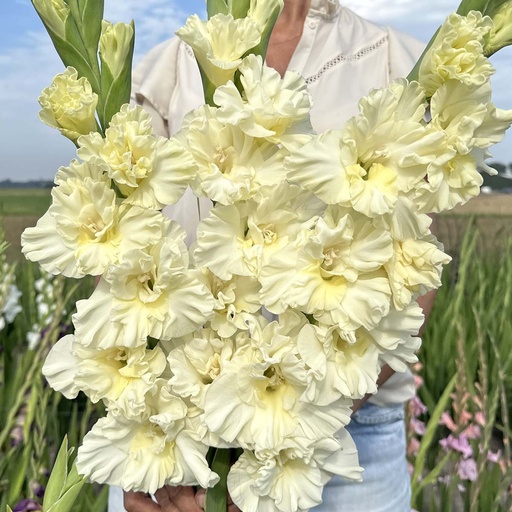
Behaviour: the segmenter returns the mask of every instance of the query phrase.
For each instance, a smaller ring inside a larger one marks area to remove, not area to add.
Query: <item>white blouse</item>
[[[288,68],[302,75],[307,82],[313,101],[311,114],[313,127],[318,132],[339,128],[358,111],[358,100],[373,88],[383,87],[393,78],[406,77],[423,50],[424,45],[412,37],[372,23],[360,17],[334,0],[312,0],[310,10],[305,20],[302,35]],[[141,105],[151,113],[156,134],[171,136],[180,129],[184,116],[204,102],[200,74],[192,50],[184,43],[175,38],[156,46],[135,69],[133,79],[133,101]],[[197,199],[189,189],[178,204],[168,207],[164,211],[168,216],[178,221],[187,231],[189,244],[194,241],[198,222],[208,214],[212,203],[206,198]],[[411,372],[393,375],[370,400],[374,404],[383,406],[402,402],[414,396],[414,384]]]

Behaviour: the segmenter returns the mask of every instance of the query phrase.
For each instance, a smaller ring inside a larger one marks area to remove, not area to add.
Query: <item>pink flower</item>
[[[475,420],[479,425],[484,426],[485,426],[486,420],[485,422],[485,417],[483,413],[483,412],[480,411],[475,414]]]
[[[487,454],[487,460],[490,462],[497,464],[500,462],[501,456],[501,450],[497,450],[499,451],[495,453],[489,450]]]
[[[447,451],[452,450],[462,453],[464,459],[470,458],[473,454],[473,450],[469,443],[468,438],[463,434],[460,435],[460,437],[456,437],[450,434],[447,438],[441,440],[440,443],[443,448]]]
[[[422,436],[424,435],[426,430],[426,426],[424,422],[419,420],[415,418],[411,418],[411,425],[414,431],[417,435]]]
[[[456,424],[455,423],[448,412],[443,412],[441,416],[440,423],[441,424],[443,424],[449,428],[452,432],[456,430],[457,428]]]
[[[464,435],[469,439],[476,439],[480,438],[481,434],[481,430],[479,426],[478,425],[470,424],[463,432]]]
[[[423,386],[424,382],[423,378],[420,376],[416,374],[414,376],[414,381],[416,389],[418,389]]]
[[[417,455],[420,447],[420,443],[418,439],[414,438],[411,438],[409,442],[407,449],[407,453],[410,455]]]
[[[410,404],[411,414],[416,417],[421,415],[427,412],[427,407],[426,407],[418,396],[414,396],[410,401]]]
[[[473,419],[473,415],[469,412],[465,410],[462,410],[460,414],[460,421],[462,425],[464,425],[468,423]]]
[[[461,479],[464,480],[476,481],[478,475],[477,470],[477,466],[475,460],[472,458],[469,458],[459,461],[458,468],[458,474]]]

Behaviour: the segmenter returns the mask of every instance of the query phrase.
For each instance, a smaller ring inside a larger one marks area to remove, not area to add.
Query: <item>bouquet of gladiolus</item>
[[[203,77],[206,105],[188,114],[181,131],[170,139],[153,136],[150,116],[139,107],[128,106],[134,26],[104,22],[102,0],[32,0],[67,68],[40,97],[42,119],[76,142],[78,159],[56,173],[52,205],[36,226],[23,233],[23,253],[51,273],[70,277],[99,276],[99,283],[90,299],[79,301],[73,319],[75,332],[55,344],[43,368],[50,385],[70,399],[82,391],[94,402],[103,401],[108,413],[91,428],[77,454],[77,471],[94,481],[152,493],[164,485],[196,485],[226,489],[242,511],[305,511],[321,503],[323,486],[334,474],[358,481],[361,477],[356,448],[347,430],[353,400],[375,392],[378,374],[384,363],[401,372],[416,358],[423,315],[416,298],[440,285],[442,266],[450,260],[430,231],[430,213],[449,209],[478,195],[482,179],[478,169],[495,172],[485,165],[489,147],[502,139],[512,120],[512,111],[498,110],[491,101],[489,54],[510,43],[512,1],[465,1],[437,32],[409,79],[401,79],[360,99],[359,113],[339,129],[315,135],[310,124],[310,98],[304,79],[290,71],[283,77],[263,64],[269,36],[282,7],[282,0],[208,0],[208,22],[192,15],[177,35],[193,49]],[[208,197],[215,206],[198,227],[196,243],[188,250],[183,229],[160,212],[164,206],[178,202],[188,186],[199,197]],[[207,493],[207,510],[223,496]]]

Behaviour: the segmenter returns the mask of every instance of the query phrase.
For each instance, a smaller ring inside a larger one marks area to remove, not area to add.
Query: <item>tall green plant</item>
[[[79,285],[63,278],[42,279],[40,272],[34,265],[25,262],[19,265],[16,271],[16,283],[21,292],[20,303],[22,310],[13,323],[6,326],[0,333],[0,416],[3,420],[0,424],[0,510],[5,510],[8,504],[12,509],[24,499],[42,505],[44,493],[48,483],[48,474],[63,438],[67,433],[72,444],[77,445],[88,430],[98,411],[81,397],[73,401],[61,400],[61,396],[46,385],[40,369],[50,347],[68,328],[73,305],[77,300],[90,294],[92,283],[85,281]],[[80,502],[72,509],[77,511],[106,510],[107,492],[86,484],[82,490]],[[31,345],[27,335],[36,329],[40,330],[38,342]],[[52,300],[53,304],[43,304],[43,300]]]

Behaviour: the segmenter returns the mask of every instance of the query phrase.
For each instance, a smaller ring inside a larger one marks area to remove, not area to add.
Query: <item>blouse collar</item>
[[[326,18],[331,18],[335,16],[339,11],[340,7],[338,0],[311,0],[310,10],[309,15],[314,15]]]

